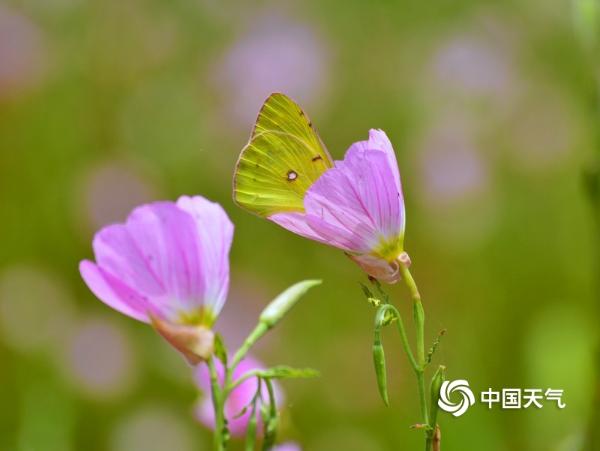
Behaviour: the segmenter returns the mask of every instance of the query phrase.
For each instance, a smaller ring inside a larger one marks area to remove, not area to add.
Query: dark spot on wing
[[[287,180],[291,182],[291,181],[295,181],[298,177],[298,175],[295,171],[291,170],[290,169],[287,173]]]
[[[318,155],[312,158],[313,163],[314,162],[321,160],[322,160],[322,157],[319,155]]]

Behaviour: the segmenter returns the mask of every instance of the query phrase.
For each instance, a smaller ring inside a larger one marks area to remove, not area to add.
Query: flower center
[[[190,325],[194,326],[201,325],[206,326],[210,328],[214,323],[216,321],[216,317],[213,312],[209,309],[203,307],[199,309],[195,309],[191,311],[183,311],[179,312],[178,317],[178,323],[185,325]]]
[[[390,239],[385,237],[381,237],[378,244],[374,247],[373,254],[376,256],[384,259],[389,262],[393,261],[402,253],[403,249],[403,241],[402,236],[397,236]]]

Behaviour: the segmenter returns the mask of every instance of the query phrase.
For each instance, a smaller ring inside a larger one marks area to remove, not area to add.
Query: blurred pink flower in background
[[[272,92],[284,92],[308,105],[318,102],[326,92],[329,84],[331,56],[323,37],[310,27],[293,21],[283,15],[268,13],[256,18],[216,63],[213,72],[213,84],[217,86],[217,92],[228,97],[220,103],[229,109],[224,112],[230,121],[244,129],[255,119],[257,106]]]
[[[243,415],[239,415],[251,402],[258,389],[258,383],[256,378],[250,378],[239,385],[232,391],[225,404],[225,414],[231,434],[236,437],[244,437],[252,409],[247,410]],[[211,391],[210,376],[207,365],[199,365],[195,371],[195,378],[197,385],[204,394],[203,398],[199,403],[196,411],[198,420],[208,428],[214,429],[215,423],[214,412],[211,397]],[[249,356],[242,360],[233,373],[233,380],[237,379],[250,370],[266,368],[259,361]],[[283,402],[283,396],[278,384],[274,383],[275,397],[277,406],[281,406]],[[217,373],[221,383],[224,377],[224,370],[222,364],[216,359]],[[261,389],[262,400],[268,401],[269,397],[266,386],[262,384]],[[257,407],[259,409],[261,404],[259,400]]]
[[[513,80],[512,68],[509,61],[508,56],[502,47],[488,42],[480,36],[464,34],[454,36],[450,39],[444,41],[443,45],[438,48],[433,58],[431,71],[439,82],[448,89],[460,90],[471,95],[493,95],[499,97],[506,94],[510,87]]]
[[[287,442],[275,446],[272,451],[302,451],[300,446],[296,443],[292,442]]]
[[[579,116],[580,113],[574,105],[569,103],[558,87],[540,86],[532,86],[516,106],[511,125],[511,132],[508,136],[511,142],[511,156],[519,168],[531,172],[542,172],[565,169],[565,163],[572,161],[578,147],[583,144],[581,124],[585,121]],[[583,164],[580,160],[575,164]]]
[[[490,178],[487,159],[479,151],[472,136],[472,132],[467,128],[465,123],[453,119],[443,118],[430,128],[424,137],[418,153],[418,161],[421,185],[421,191],[428,206],[435,209],[440,206],[448,206],[478,197],[487,190]]]
[[[449,34],[443,34],[436,45],[431,51],[424,75],[421,79],[419,91],[423,97],[422,102],[438,112],[470,114],[470,122],[487,125],[510,114],[522,90],[517,54],[519,29],[510,20],[496,13],[480,14]],[[482,109],[487,113],[482,115]]]
[[[125,393],[132,385],[135,375],[135,353],[128,338],[120,328],[108,321],[100,318],[90,318],[77,321],[77,326],[73,333],[69,344],[66,350],[66,359],[63,369],[76,387],[89,396],[100,399],[104,399]]]
[[[209,357],[212,352],[213,334],[211,328],[226,300],[229,283],[229,252],[233,236],[233,226],[222,207],[199,196],[193,197],[181,196],[177,202],[157,202],[137,207],[128,217],[126,223],[108,226],[97,233],[93,243],[96,263],[86,260],[80,263],[81,274],[87,285],[98,298],[114,309],[137,320],[153,324],[157,331],[193,364]]]
[[[418,185],[419,205],[423,207],[429,219],[423,224],[434,229],[430,233],[437,248],[450,250],[454,252],[469,252],[479,248],[485,243],[498,223],[498,214],[501,208],[499,200],[495,176],[492,170],[493,161],[491,154],[482,151],[475,132],[470,126],[470,122],[459,118],[442,115],[425,133],[418,147],[416,170]]]
[[[149,202],[158,197],[156,188],[151,181],[133,167],[116,161],[111,161],[91,168],[82,180],[82,196],[81,203],[89,223],[95,229],[114,223],[126,216],[128,212],[137,205]]]
[[[388,283],[395,283],[399,276],[398,257],[402,254],[405,223],[405,209],[398,167],[393,147],[384,131],[372,129],[368,140],[354,143],[347,151],[343,161],[335,161],[335,166],[324,173],[307,191],[304,198],[304,212],[279,213],[268,217],[272,221],[297,234],[341,249],[370,275]]]
[[[44,45],[44,38],[39,28],[28,18],[17,11],[9,8],[5,5],[0,5],[0,99],[15,97],[38,83],[44,74],[47,54],[47,50]]]

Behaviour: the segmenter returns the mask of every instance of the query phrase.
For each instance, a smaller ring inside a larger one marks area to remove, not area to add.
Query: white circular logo
[[[471,406],[475,403],[475,397],[469,386],[469,383],[465,380],[455,380],[453,381],[444,381],[440,390],[440,397],[438,401],[438,406],[443,410],[450,413],[456,417],[463,415],[467,410]],[[461,399],[458,403],[451,402],[450,397],[455,392],[460,393]]]

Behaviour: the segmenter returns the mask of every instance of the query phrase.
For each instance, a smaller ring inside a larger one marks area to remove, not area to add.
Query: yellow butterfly
[[[274,93],[267,98],[260,111],[249,141],[242,151],[237,163],[233,183],[233,198],[238,205],[250,212],[262,217],[268,217],[274,214],[286,212],[304,212],[303,198],[306,192],[325,171],[333,167],[333,161],[305,112],[290,98],[280,93]]]

